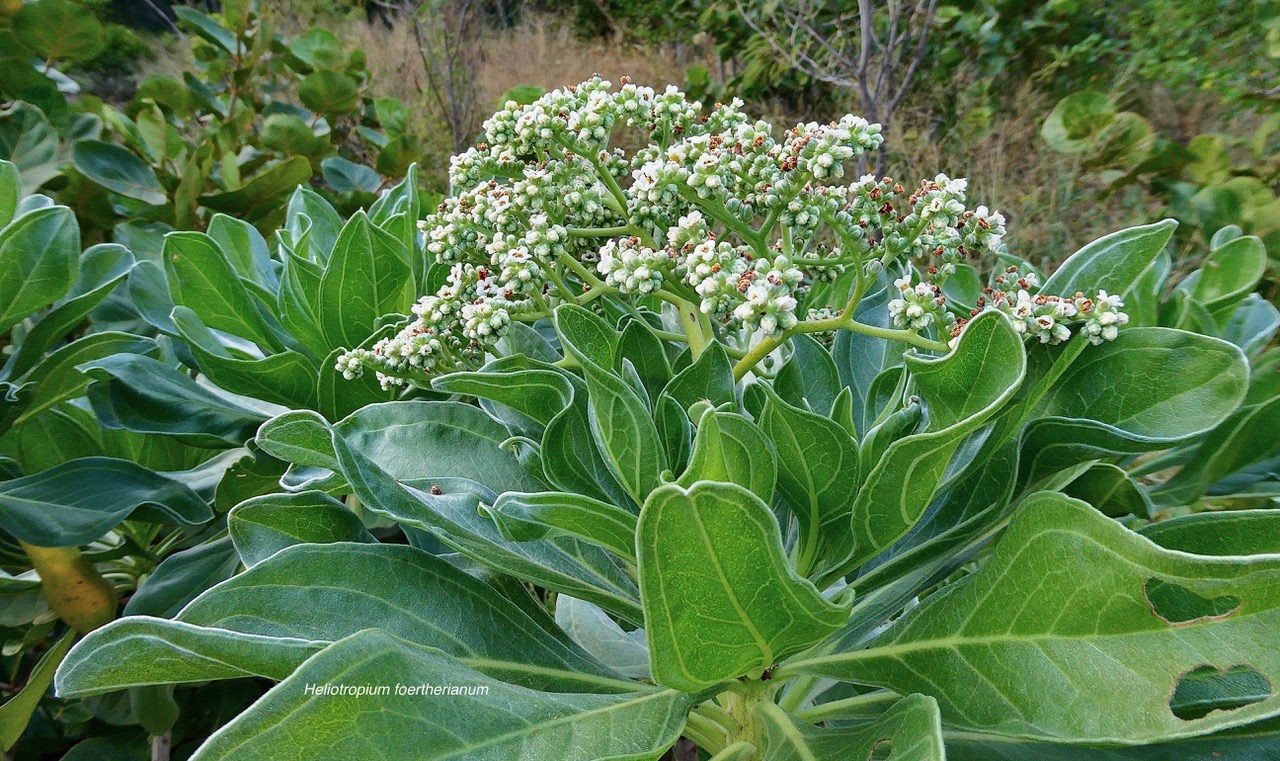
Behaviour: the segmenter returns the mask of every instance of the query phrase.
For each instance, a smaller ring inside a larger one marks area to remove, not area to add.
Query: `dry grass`
[[[1082,169],[1073,157],[1051,152],[1038,135],[1042,121],[1053,105],[1052,99],[1027,87],[1008,96],[982,129],[969,130],[970,134],[932,134],[934,93],[917,93],[916,101],[901,112],[897,128],[890,133],[894,171],[912,182],[942,171],[952,177],[968,177],[970,201],[999,209],[1008,217],[1010,234],[1006,239],[1013,254],[1040,265],[1058,262],[1087,242],[1117,229],[1150,221],[1160,205],[1137,188],[1100,200],[1101,186],[1094,174]]]
[[[1039,128],[1054,100],[1027,84],[1019,92],[1006,93],[990,117],[946,134],[937,133],[939,106],[954,98],[964,103],[963,81],[942,86],[921,84],[912,99],[901,108],[890,131],[891,173],[906,185],[941,172],[970,179],[970,199],[1004,211],[1009,221],[1012,252],[1040,265],[1058,261],[1085,243],[1110,231],[1153,219],[1160,205],[1137,187],[1100,201],[1097,176],[1080,168],[1073,158],[1049,151],[1039,136]],[[690,65],[717,66],[712,50],[698,46],[642,46],[633,42],[582,40],[562,18],[531,14],[509,29],[486,31],[477,44],[475,81],[480,119],[496,108],[505,92],[520,84],[550,89],[578,82],[598,73],[616,82],[623,74],[653,87],[682,83]],[[426,149],[424,171],[428,181],[442,187],[452,142],[439,105],[431,94],[411,24],[368,24],[362,15],[315,14],[312,3],[299,0],[269,0],[279,31],[296,35],[317,24],[333,30],[348,47],[366,50],[375,94],[396,97],[409,106]],[[1153,116],[1156,128],[1184,138],[1224,125],[1220,114],[1206,98],[1170,102],[1168,96],[1156,90],[1129,94],[1126,105]],[[793,113],[777,102],[748,104],[748,109],[780,125],[803,119],[825,119],[858,107],[837,100],[814,105],[830,113]],[[176,45],[160,54],[152,67],[166,73],[177,73],[188,65],[190,52]]]

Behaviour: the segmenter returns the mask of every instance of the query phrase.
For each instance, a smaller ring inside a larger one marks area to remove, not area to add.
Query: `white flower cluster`
[[[1018,273],[1017,268],[1011,268],[1007,273],[996,278],[996,287],[986,290],[989,303],[983,304],[987,308],[997,309],[1011,316],[1014,330],[1037,338],[1041,343],[1057,344],[1070,339],[1073,327],[1087,337],[1091,344],[1096,345],[1116,339],[1120,327],[1128,323],[1130,317],[1119,309],[1124,306],[1121,297],[1101,290],[1091,297],[1079,292],[1071,296],[1037,293],[1040,283],[1035,273]]]
[[[415,318],[395,335],[342,355],[336,368],[349,378],[370,367],[386,386],[425,381],[425,376],[480,364],[514,321],[545,319],[557,304],[616,294],[659,309],[657,300],[696,304],[719,331],[747,342],[756,331],[776,335],[798,325],[797,309],[814,283],[831,283],[853,266],[874,277],[886,263],[911,257],[937,262],[925,282],[899,281],[903,296],[890,306],[897,324],[917,330],[954,325],[938,285],[964,256],[1000,249],[1005,224],[1001,214],[965,205],[966,182],[940,175],[910,193],[892,180],[868,177],[840,185],[850,161],[882,145],[880,127],[852,115],[827,124],[802,123],[778,136],[767,122],[748,119],[737,100],[705,111],[672,86],[661,92],[624,81],[619,89],[597,77],[577,86],[551,91],[530,105],[507,104],[484,125],[482,142],[451,160],[449,197],[420,224],[427,254],[451,269],[446,284],[414,305]],[[612,131],[622,127],[646,132],[648,144],[630,154],[610,145]],[[807,314],[835,314],[839,304],[806,303]]]
[[[610,239],[599,251],[597,269],[607,284],[616,288],[623,294],[649,294],[660,288],[663,282],[664,270],[669,258],[666,253],[643,245],[635,236],[622,240]]]
[[[900,291],[900,297],[889,301],[888,308],[895,327],[912,329],[917,331],[926,329],[930,324],[938,324],[949,330],[955,325],[956,319],[946,308],[946,299],[939,285],[925,281],[913,282],[914,270],[909,270],[906,275],[894,281],[894,286]]]

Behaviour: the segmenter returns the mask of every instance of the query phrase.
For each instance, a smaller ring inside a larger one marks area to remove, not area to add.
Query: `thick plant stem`
[[[50,607],[66,624],[85,634],[115,619],[118,597],[115,590],[97,571],[76,547],[44,547],[20,543],[41,579],[42,587]]]
[[[731,736],[729,747],[744,742],[758,750],[753,754],[732,756],[736,758],[753,760],[763,758],[763,751],[767,746],[767,729],[755,710],[756,705],[762,702],[771,702],[775,686],[763,681],[748,681],[741,684],[744,689],[736,689],[722,695],[725,710],[733,717],[736,727]]]

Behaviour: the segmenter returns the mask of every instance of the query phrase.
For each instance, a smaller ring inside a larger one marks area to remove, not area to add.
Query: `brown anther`
[[[439,496],[443,494],[443,490],[438,483],[436,483],[431,485],[430,492],[432,495]]]

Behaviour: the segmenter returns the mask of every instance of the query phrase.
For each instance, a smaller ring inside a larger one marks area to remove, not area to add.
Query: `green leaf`
[[[561,632],[548,632],[493,588],[438,557],[408,546],[360,543],[300,544],[285,548],[242,573],[204,592],[177,615],[175,622],[188,627],[128,624],[129,617],[115,622],[84,641],[63,668],[58,681],[60,695],[80,695],[98,693],[132,684],[157,684],[201,680],[199,669],[171,676],[155,656],[184,646],[169,635],[181,637],[215,665],[277,678],[298,666],[316,647],[373,627],[410,641],[443,650],[487,674],[536,688],[557,691],[619,692],[631,686],[588,655]],[[233,677],[214,670],[203,679]],[[226,632],[250,637],[224,639]],[[245,652],[254,645],[258,653]]]
[[[103,26],[92,11],[83,6],[68,0],[39,0],[23,4],[13,20],[13,33],[40,58],[46,61],[75,60],[84,60],[92,58],[102,52],[106,42]]]
[[[829,416],[837,395],[841,389],[837,368],[828,351],[812,337],[799,333],[791,338],[793,353],[779,371],[774,383],[774,389],[779,397],[794,407],[809,410],[823,416]]]
[[[541,451],[544,469],[549,484],[563,491],[578,493],[618,504],[636,504],[615,477],[595,443],[584,401],[578,401],[587,394],[584,389],[575,393],[575,403],[567,407],[548,424],[541,440]]]
[[[9,161],[0,160],[0,229],[8,225],[15,215],[19,202],[23,196],[21,176],[16,165]]]
[[[667,467],[665,453],[652,417],[645,403],[628,384],[611,371],[616,351],[616,336],[607,323],[577,305],[562,305],[556,309],[556,328],[566,349],[582,365],[588,388],[589,421],[592,433],[610,470],[637,505],[660,483],[660,475]]]
[[[575,397],[575,387],[566,374],[554,366],[519,355],[497,359],[488,363],[478,371],[462,371],[438,377],[432,381],[432,387],[445,392],[473,396],[498,403],[543,427],[572,404]]]
[[[18,169],[21,175],[23,195],[29,195],[35,192],[48,181],[60,175],[65,159],[59,152],[59,136],[44,114],[38,107],[21,101],[6,109],[0,110],[0,157],[13,163]],[[19,213],[20,207],[15,207],[15,216]]]
[[[1231,306],[1247,296],[1253,291],[1267,268],[1267,253],[1260,239],[1255,236],[1247,236],[1234,239],[1213,250],[1205,259],[1200,269],[1188,279],[1194,278],[1191,288],[1193,298],[1215,313]]]
[[[1094,146],[1096,135],[1116,117],[1115,109],[1107,95],[1093,91],[1080,91],[1066,96],[1055,105],[1042,126],[1041,137],[1054,151],[1071,154],[1084,153]],[[1050,291],[1054,293],[1066,293],[1063,291]]]
[[[179,20],[187,27],[201,37],[222,48],[226,53],[236,54],[238,45],[235,34],[223,24],[221,20],[215,17],[186,6],[178,6],[173,9]]]
[[[492,507],[481,507],[497,524],[504,537],[517,542],[542,539],[555,534],[574,536],[602,547],[631,562],[635,561],[636,516],[620,507],[584,496],[560,492],[521,493],[507,492],[500,495]]]
[[[671,483],[654,491],[642,509],[637,535],[638,567],[653,676],[658,683],[692,693],[740,676],[757,677],[767,668],[834,632],[847,619],[848,607],[828,602],[810,582],[797,575],[787,562],[778,523],[769,507],[751,492],[735,484],[702,481],[687,490]]]
[[[234,356],[232,351],[241,352],[244,346],[221,340],[202,322],[196,313],[184,306],[173,309],[171,317],[179,335],[185,340],[200,370],[215,384],[231,392],[294,408],[316,408],[319,404],[317,389],[317,367],[313,361],[297,351],[285,351],[258,359]]]
[[[336,35],[325,29],[315,28],[293,39],[290,45],[290,52],[309,66],[316,69],[333,68],[341,68],[343,60],[343,47]]]
[[[308,159],[299,155],[268,167],[239,188],[225,192],[198,196],[199,203],[211,209],[252,221],[259,220],[278,207],[299,184],[308,181],[313,173]]]
[[[529,690],[487,678],[437,650],[417,647],[380,632],[363,632],[334,645],[314,657],[250,709],[216,732],[193,757],[192,761],[280,759],[289,756],[388,759],[507,761],[513,758],[582,761],[655,758],[676,741],[693,698],[668,690],[649,690],[618,695],[551,694]],[[457,685],[460,693],[443,699],[425,695],[314,698],[305,694],[304,684],[387,684],[389,693],[395,685]]]
[[[1086,245],[1066,260],[1042,286],[1040,292],[1048,294],[1074,295],[1078,291],[1091,295],[1100,290],[1105,290],[1112,294],[1123,294],[1133,286],[1165,247],[1178,223],[1174,220],[1167,219],[1150,225],[1133,227],[1107,235]]]
[[[620,364],[622,359],[627,359],[632,363],[649,397],[656,398],[671,378],[671,370],[663,343],[654,333],[652,329],[641,319],[631,319],[624,327],[618,339],[616,364]]]
[[[1150,524],[1139,529],[1138,533],[1168,549],[1208,556],[1235,556],[1280,554],[1280,511],[1268,509],[1197,513],[1180,516]]]
[[[134,153],[116,144],[86,139],[75,144],[73,155],[73,164],[78,171],[93,182],[121,195],[154,206],[161,206],[168,202],[168,197],[151,167]]]
[[[40,702],[45,696],[54,679],[56,669],[68,653],[75,639],[75,632],[68,631],[49,649],[43,653],[28,677],[25,685],[0,707],[0,747],[7,751],[15,745],[24,733]]]
[[[210,328],[251,340],[263,347],[283,349],[278,338],[269,326],[227,255],[213,238],[198,232],[174,232],[165,237],[164,256],[169,284],[175,303],[188,307]]]
[[[427,480],[441,478],[462,478],[476,481],[499,493],[506,491],[539,491],[543,487],[527,475],[513,455],[498,446],[509,437],[507,430],[481,410],[467,403],[420,401],[378,403],[364,407],[333,427],[365,456],[399,480]],[[293,468],[283,481],[290,489],[315,488],[331,491],[343,488],[342,477],[315,468],[336,469],[337,463],[331,443],[328,424],[314,412],[295,411],[275,418],[260,429],[257,441],[266,452],[283,460],[308,467]]]
[[[339,542],[362,542],[371,543],[375,541],[358,517],[342,503],[322,492],[309,491],[295,494],[270,494],[253,498],[238,505],[228,514],[227,527],[236,550],[245,566],[252,567],[285,548],[299,544],[329,544]]]
[[[723,346],[715,342],[707,346],[700,357],[688,367],[676,374],[662,391],[674,400],[686,411],[699,401],[707,401],[716,407],[725,404],[737,404],[736,391],[731,364]]]
[[[318,262],[327,262],[344,226],[344,221],[331,204],[316,192],[305,186],[299,186],[290,197],[286,217],[286,226],[293,238],[294,249],[299,255]]]
[[[616,367],[618,336],[608,323],[585,308],[572,304],[565,304],[556,309],[555,328],[567,353],[577,359],[579,363],[593,365],[605,371],[613,371]]]
[[[271,290],[278,290],[280,282],[275,270],[278,263],[271,258],[271,252],[266,241],[253,225],[224,214],[215,214],[209,221],[209,237],[214,239],[236,271],[246,280],[262,285]]]
[[[853,554],[851,565],[863,563],[904,536],[922,516],[944,478],[951,460],[963,440],[987,421],[1014,395],[1026,372],[1026,359],[1021,339],[1003,315],[990,311],[971,320],[951,353],[939,358],[906,357],[906,367],[928,407],[928,423],[925,430],[894,441],[865,478],[852,508]]]
[[[312,73],[304,78],[298,89],[298,96],[305,106],[318,114],[337,115],[349,113],[357,107],[360,97],[359,86],[353,78],[341,72],[324,69]]]
[[[356,192],[375,193],[382,187],[382,179],[375,170],[367,166],[361,165],[339,157],[331,157],[320,162],[325,180],[334,191],[339,193]]]
[[[299,116],[289,113],[276,113],[268,116],[263,123],[261,130],[261,145],[288,156],[313,156],[327,147],[326,143],[316,135],[311,126]]]
[[[811,569],[817,560],[819,547],[822,542],[840,555],[831,559],[834,564],[842,563],[850,549],[846,527],[851,507],[858,492],[860,474],[857,443],[840,425],[825,417],[787,404],[764,384],[768,398],[759,420],[761,429],[770,440],[778,458],[778,489],[798,520],[801,544],[805,553],[802,568]]]
[[[849,387],[853,393],[852,409],[856,431],[865,439],[875,417],[866,414],[874,381],[885,370],[901,363],[903,344],[849,331],[838,331],[832,349],[832,357],[836,364],[842,385]],[[856,321],[877,327],[892,327],[887,305],[889,298],[889,276],[883,273],[871,292],[860,301],[854,315]]]
[[[590,601],[633,623],[642,620],[635,584],[611,555],[597,547],[568,536],[555,536],[542,540],[515,542],[505,540],[492,520],[478,511],[480,503],[493,504],[497,497],[478,483],[457,479],[441,479],[416,486],[397,481],[338,437],[333,440],[344,474],[366,509],[408,526],[428,531],[442,542],[482,564],[549,589]]]
[[[211,391],[181,372],[155,359],[129,354],[117,354],[80,365],[79,369],[86,375],[99,382],[89,388],[90,399],[104,427],[144,433],[171,435],[189,446],[212,448],[240,445],[253,438],[258,428],[267,418],[264,414]]]
[[[91,382],[90,378],[78,369],[81,365],[117,354],[136,356],[156,352],[160,349],[154,340],[130,334],[111,331],[91,334],[58,349],[36,365],[24,379],[25,383],[30,384],[32,391],[22,412],[15,421],[15,425],[23,424],[48,409],[60,403],[83,395]]]
[[[203,543],[168,556],[153,570],[129,600],[124,610],[125,616],[142,615],[171,618],[190,602],[207,589],[231,577],[239,567],[240,561],[230,539],[225,537],[214,541]]]
[[[1280,749],[1280,723],[1269,721],[1252,726],[1193,739],[1131,747],[1085,747],[1037,742],[1016,738],[960,732],[951,737],[945,732],[948,761],[1022,761],[1029,758],[1041,761],[1269,761]]]
[[[129,274],[135,263],[130,251],[117,244],[101,244],[85,251],[81,259],[79,277],[71,291],[43,316],[22,340],[4,367],[3,373],[9,377],[19,378],[34,367],[55,344],[81,325],[93,310],[98,307]]]
[[[317,305],[317,310],[322,330],[332,348],[358,346],[374,332],[379,318],[387,314],[403,314],[408,312],[414,298],[412,274],[403,246],[397,238],[373,225],[364,212],[357,212],[342,229],[321,280]]]
[[[1097,463],[1063,487],[1062,491],[1068,495],[1089,503],[1105,515],[1118,518],[1131,515],[1147,518],[1154,510],[1151,500],[1143,489],[1136,484],[1121,467],[1108,463]]]
[[[946,757],[937,702],[925,695],[913,694],[899,700],[876,720],[833,729],[823,729],[800,722],[771,702],[759,703],[756,710],[767,730],[768,748],[763,761],[843,761],[856,758],[876,759],[881,758],[897,761],[945,761]]]
[[[1275,456],[1280,450],[1276,434],[1280,429],[1280,396],[1264,403],[1238,409],[1205,436],[1197,445],[1187,464],[1170,479],[1153,491],[1152,498],[1163,504],[1186,504],[1196,501],[1207,492],[1212,484],[1220,479]]]
[[[0,527],[27,544],[50,547],[76,546],[94,541],[132,515],[137,520],[195,526],[211,520],[213,516],[206,503],[183,484],[127,461],[101,457],[91,457],[72,461],[40,473],[0,483]]]
[[[772,502],[779,469],[774,446],[759,427],[737,413],[721,412],[708,408],[700,419],[688,467],[675,482],[688,489],[697,481],[707,480],[730,482],[746,488],[767,503]]]
[[[1040,401],[1024,437],[1024,466],[1032,479],[1105,454],[1132,454],[1163,449],[1209,430],[1227,417],[1243,399],[1248,383],[1248,364],[1238,348],[1220,339],[1168,328],[1133,328],[1122,331],[1116,340],[1084,348]],[[1123,384],[1100,383],[1099,378],[1123,378]]]
[[[586,651],[619,673],[631,678],[650,679],[648,654],[644,629],[639,629],[627,632],[598,606],[566,595],[556,597],[555,612],[555,623]]]
[[[26,213],[0,231],[0,334],[7,332],[16,324],[33,312],[62,298],[75,282],[79,267],[80,247],[79,227],[70,209],[60,206],[53,206]]]
[[[935,697],[949,726],[1005,735],[1080,743],[1139,744],[1193,736],[1266,718],[1278,712],[1276,695],[1256,703],[1249,698],[1200,718],[1179,718],[1171,707],[1172,696],[1201,668],[1254,671],[1274,684],[1280,673],[1280,659],[1265,633],[1280,625],[1280,600],[1275,593],[1280,575],[1280,556],[1212,558],[1161,549],[1084,504],[1057,493],[1042,492],[1025,499],[992,555],[977,572],[931,596],[863,649],[820,656],[788,665],[786,670],[884,686],[899,692],[921,690]],[[1220,698],[1232,698],[1228,685],[1218,684]]]

